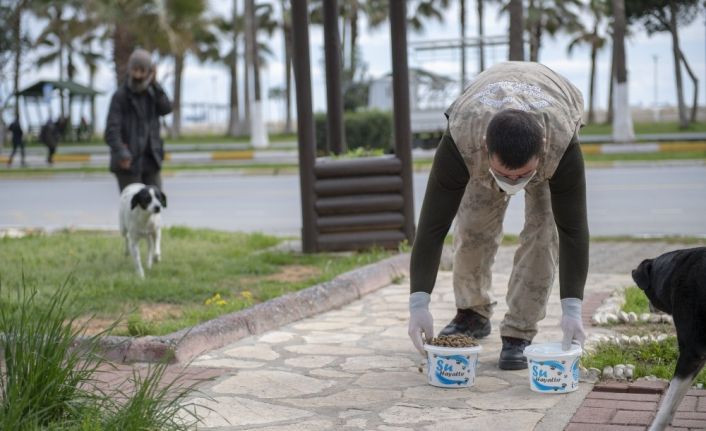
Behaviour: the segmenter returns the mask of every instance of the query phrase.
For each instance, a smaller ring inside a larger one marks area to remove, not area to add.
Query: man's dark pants
[[[127,185],[133,183],[142,183],[146,185],[152,185],[156,186],[162,191],[162,183],[161,179],[160,168],[152,157],[149,156],[144,158],[141,169],[137,174],[130,171],[119,171],[115,173],[121,193]]]

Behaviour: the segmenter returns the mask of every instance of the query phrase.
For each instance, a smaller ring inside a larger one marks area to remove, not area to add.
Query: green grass
[[[590,167],[594,164],[613,162],[650,161],[679,160],[706,160],[706,151],[693,151],[689,152],[665,152],[643,153],[606,154],[584,154],[585,163]]]
[[[619,345],[612,343],[598,343],[595,353],[582,357],[582,365],[587,368],[594,367],[601,370],[606,366],[613,366],[617,364],[635,364],[634,378],[654,375],[660,378],[670,379],[673,375],[679,353],[677,344],[676,337],[670,337],[661,342],[652,342],[639,345]],[[703,369],[696,379],[694,383],[706,384],[706,369]]]
[[[702,122],[693,123],[686,129],[680,129],[678,123],[674,122],[650,122],[646,123],[634,123],[634,130],[635,134],[650,134],[669,133],[692,132],[706,132],[706,123]],[[589,124],[581,129],[581,135],[610,135],[612,132],[612,124]]]
[[[13,288],[20,285],[24,271],[26,283],[37,288],[39,301],[44,305],[68,274],[72,272],[71,289],[77,298],[67,311],[95,313],[98,320],[111,321],[123,315],[127,315],[127,325],[121,325],[113,334],[160,335],[172,332],[263,301],[331,279],[337,275],[380,259],[390,254],[376,249],[361,253],[333,254],[297,254],[289,252],[267,250],[279,242],[280,238],[259,234],[228,233],[208,230],[174,227],[163,230],[162,243],[163,260],[147,272],[146,280],[140,281],[136,276],[131,258],[125,256],[123,239],[116,233],[62,232],[50,235],[34,235],[19,239],[0,238],[0,277],[4,283]],[[11,297],[1,297],[0,309],[16,303]],[[146,245],[142,243],[143,263],[146,256]],[[220,295],[221,300],[215,300],[214,295]]]
[[[627,313],[634,312],[638,315],[642,313],[649,313],[649,303],[648,299],[642,290],[635,286],[632,286],[625,289],[625,302],[622,307],[622,311]]]

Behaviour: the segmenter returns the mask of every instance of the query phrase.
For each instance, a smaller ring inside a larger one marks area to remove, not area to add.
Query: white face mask
[[[509,195],[514,195],[525,188],[525,187],[531,180],[536,174],[536,170],[530,175],[526,177],[515,180],[510,179],[502,176],[497,175],[491,168],[489,171],[495,180],[499,187]]]

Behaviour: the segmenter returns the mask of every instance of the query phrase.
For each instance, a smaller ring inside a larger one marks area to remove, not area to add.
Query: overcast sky
[[[650,36],[637,24],[626,46],[629,78],[630,103],[634,106],[652,107],[654,103],[674,105],[676,100],[673,59],[671,53],[671,38],[667,32]],[[192,58],[188,58],[183,81],[183,102],[228,103],[229,87],[228,71],[222,66],[211,64],[199,64]],[[569,58],[566,51],[570,37],[560,34],[554,39],[548,36],[544,38],[539,61],[569,78],[583,93],[587,103],[589,72],[589,52],[587,47],[578,47]],[[385,25],[370,31],[364,19],[360,24],[360,45],[363,61],[367,66],[368,76],[375,78],[390,72],[389,26]],[[681,27],[679,33],[682,50],[700,81],[699,103],[706,104],[706,60],[706,31],[703,14],[688,26]],[[409,49],[409,66],[427,69],[458,80],[460,70],[460,53],[449,50],[440,50],[422,53]],[[322,27],[311,25],[310,30],[312,75],[315,111],[324,111],[326,102],[323,63]],[[458,38],[459,34],[459,12],[455,1],[445,15],[445,22],[429,21],[423,34],[408,32],[408,42]],[[280,34],[276,32],[269,44],[275,55],[262,71],[262,94],[266,96],[270,87],[284,86],[284,71],[282,61],[283,40]],[[98,111],[98,128],[102,129],[110,96],[115,88],[112,62],[106,62],[99,70],[95,86],[105,93],[97,99]],[[605,108],[607,100],[610,47],[599,53],[595,103],[598,108]],[[497,4],[488,4],[485,15],[485,33],[489,36],[507,34],[508,16],[498,14]],[[41,79],[58,79],[58,65],[54,64],[38,69],[29,66],[21,78],[21,88]],[[281,101],[265,100],[265,116],[268,121],[281,120],[284,110]],[[477,34],[477,21],[475,1],[467,1],[467,37]],[[506,60],[508,49],[498,47],[486,49],[486,61],[487,65]],[[212,13],[229,15],[231,2],[210,0]],[[477,53],[469,48],[467,56],[467,67],[470,77],[478,71]],[[169,75],[173,67],[171,61],[162,60],[159,65],[159,76]],[[693,87],[684,71],[685,98],[690,104]],[[88,77],[84,67],[79,65],[78,83],[88,83]],[[35,35],[42,25],[31,19],[28,23]],[[172,83],[168,77],[164,87],[172,94]],[[36,118],[35,109],[30,109],[30,115]],[[109,57],[110,46],[103,49]],[[274,7],[279,12],[278,1]]]

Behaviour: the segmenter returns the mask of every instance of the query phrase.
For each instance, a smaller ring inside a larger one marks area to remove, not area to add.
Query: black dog
[[[663,430],[669,425],[680,402],[692,384],[693,380],[703,367],[706,361],[706,246],[666,253],[654,259],[645,259],[631,274],[639,288],[643,290],[653,306],[662,311],[672,315],[676,329],[679,351],[679,356],[674,375],[670,383],[667,394],[649,431]]]

